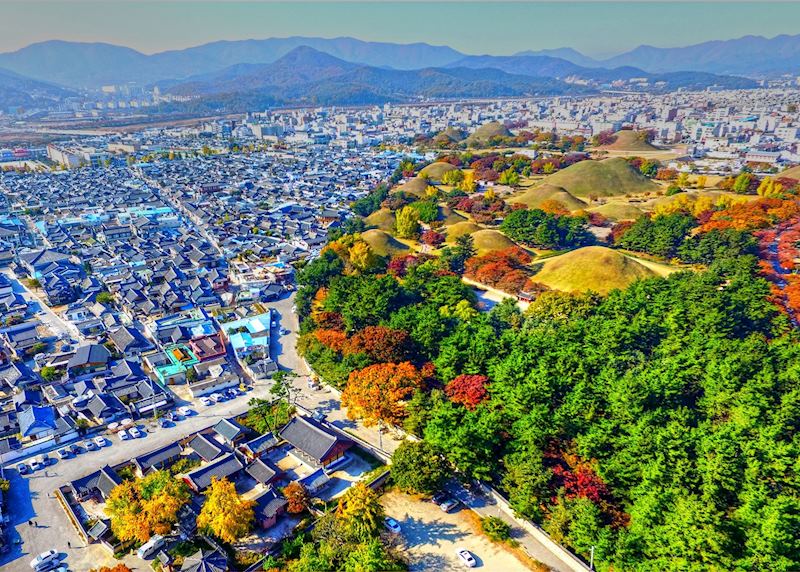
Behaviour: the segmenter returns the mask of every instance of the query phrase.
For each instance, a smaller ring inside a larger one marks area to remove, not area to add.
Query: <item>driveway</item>
[[[477,560],[477,568],[494,571],[512,572],[529,570],[526,566],[509,551],[500,544],[496,544],[474,531],[465,508],[451,513],[445,513],[436,505],[396,491],[391,491],[382,496],[381,500],[387,515],[393,517],[400,523],[402,540],[400,545],[405,547],[404,553],[408,557],[410,570],[455,570],[465,568],[455,554],[456,548],[467,548]]]

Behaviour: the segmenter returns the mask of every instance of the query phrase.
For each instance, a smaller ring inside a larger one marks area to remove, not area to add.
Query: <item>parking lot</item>
[[[396,491],[389,491],[381,499],[387,515],[396,519],[401,527],[402,544],[405,548],[405,553],[409,560],[410,570],[448,570],[465,568],[455,554],[457,548],[465,548],[471,552],[477,561],[477,567],[486,570],[509,572],[529,570],[526,566],[502,545],[493,543],[483,536],[475,532],[463,506],[450,513],[445,513],[436,505]]]

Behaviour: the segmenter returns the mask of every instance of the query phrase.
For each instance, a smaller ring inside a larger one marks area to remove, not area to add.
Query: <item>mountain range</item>
[[[570,48],[520,52],[515,55],[553,55],[585,67],[603,67],[634,66],[653,73],[673,72],[686,70],[722,74],[740,75],[753,78],[772,77],[784,74],[798,75],[800,71],[800,35],[781,35],[771,38],[749,35],[737,39],[709,41],[683,47],[662,48],[644,45],[610,58],[598,60],[584,55]]]
[[[364,41],[347,37],[331,38],[295,37],[213,42],[185,49],[166,51],[149,55],[126,47],[102,43],[85,43],[54,40],[32,44],[16,51],[0,54],[0,67],[31,78],[75,88],[96,88],[103,85],[133,82],[143,85],[212,73],[240,64],[266,64],[274,62],[297,47],[306,46],[352,63],[406,70],[447,67],[469,56],[446,46],[436,46],[424,43],[404,44]],[[654,74],[688,71],[760,77],[785,73],[796,74],[800,69],[800,35],[771,37],[747,36],[733,40],[711,41],[685,47],[667,48],[640,46],[628,52],[603,60],[594,59],[571,48],[519,52],[516,56],[557,58],[585,68],[605,68],[633,67]]]
[[[0,54],[0,107],[30,105],[41,98],[58,100],[79,90],[91,90],[110,84],[158,85],[169,93],[201,96],[226,106],[237,99],[242,103],[266,105],[299,101],[317,104],[359,104],[427,98],[526,96],[588,93],[591,87],[636,78],[648,79],[648,90],[701,89],[712,85],[727,88],[750,88],[758,85],[750,77],[774,76],[785,73],[797,74],[800,69],[800,35],[769,38],[750,36],[677,48],[642,46],[606,60],[593,59],[571,48],[519,52],[512,56],[466,55],[446,46],[368,42],[352,38],[297,37],[215,42],[181,50],[166,51],[149,55],[118,45],[54,40],[33,44],[17,51]]]
[[[271,64],[239,64],[217,72],[195,76],[179,82],[164,82],[160,84],[166,92],[178,95],[197,95],[210,100],[233,96],[244,99],[250,106],[261,97],[265,104],[277,102],[315,104],[369,104],[425,98],[468,98],[555,95],[570,93],[590,93],[589,89],[579,86],[572,86],[546,75],[536,77],[526,74],[513,74],[499,69],[479,67],[429,67],[412,70],[400,70],[349,62],[306,46],[300,46]]]

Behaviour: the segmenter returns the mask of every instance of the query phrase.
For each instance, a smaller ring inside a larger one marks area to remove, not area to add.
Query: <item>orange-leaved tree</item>
[[[348,408],[348,416],[352,419],[362,419],[367,426],[380,422],[392,425],[398,424],[405,416],[405,400],[423,386],[423,375],[411,362],[403,362],[398,364],[394,363],[375,364],[351,373],[342,396],[342,404]]]

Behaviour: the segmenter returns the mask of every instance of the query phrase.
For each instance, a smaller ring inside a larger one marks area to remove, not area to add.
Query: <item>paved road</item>
[[[20,543],[11,553],[0,557],[0,568],[4,571],[29,571],[28,563],[34,555],[53,547],[67,555],[67,562],[72,570],[80,571],[115,563],[112,556],[98,544],[84,546],[69,523],[63,510],[51,494],[57,488],[105,464],[114,465],[167,444],[215,423],[222,418],[240,414],[248,410],[247,401],[253,397],[269,398],[270,381],[255,384],[251,392],[232,400],[209,407],[199,407],[194,415],[167,429],[157,429],[145,420],[140,427],[148,430],[145,438],[121,442],[116,438],[101,451],[87,452],[49,467],[47,476],[42,472],[23,478],[13,471],[7,471],[11,481],[12,530],[11,541]],[[278,312],[279,326],[290,330],[287,334],[273,336],[271,351],[281,368],[295,371],[300,376],[294,381],[299,393],[297,403],[305,408],[324,413],[328,422],[391,454],[399,445],[403,437],[379,433],[376,427],[366,427],[349,419],[341,408],[339,393],[331,388],[309,390],[306,381],[310,372],[295,350],[298,325],[296,315],[291,311],[294,301],[293,295],[269,305]],[[548,549],[518,528],[517,538],[532,556],[558,570],[568,569]],[[510,521],[508,516],[482,499],[469,497],[465,491],[454,488],[453,493],[483,514],[494,514]],[[134,557],[127,557],[124,561],[132,570],[152,570],[149,566]],[[28,526],[28,520],[36,520],[38,527]]]
[[[32,311],[36,312],[36,318],[50,329],[56,336],[81,340],[83,339],[75,325],[60,317],[48,306],[44,302],[38,295],[26,287],[16,276],[10,268],[3,268],[0,271],[8,277],[12,282],[13,291],[22,295],[28,303]]]

